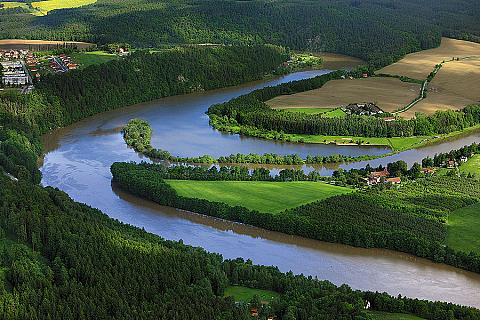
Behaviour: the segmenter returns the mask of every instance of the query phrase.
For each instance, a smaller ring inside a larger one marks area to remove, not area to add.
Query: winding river
[[[355,248],[343,245],[326,243],[278,233],[198,215],[162,206],[124,193],[111,185],[110,164],[116,161],[137,161],[146,160],[124,145],[120,129],[131,118],[138,117],[148,120],[154,131],[152,143],[155,147],[168,150],[174,155],[185,156],[196,156],[207,153],[214,156],[227,155],[231,153],[261,153],[272,152],[282,154],[296,153],[302,156],[309,154],[379,155],[390,152],[389,148],[370,146],[347,146],[295,144],[261,140],[220,133],[209,127],[208,118],[204,113],[210,105],[222,102],[261,87],[314,76],[327,72],[322,70],[301,72],[277,78],[225,89],[168,98],[103,113],[54,132],[43,137],[46,153],[41,168],[43,175],[42,185],[57,187],[66,192],[75,200],[100,209],[111,217],[139,227],[168,239],[177,240],[182,239],[186,244],[202,247],[209,251],[220,253],[226,258],[244,257],[258,264],[278,266],[282,271],[291,271],[329,280],[338,285],[345,283],[356,289],[385,291],[393,295],[401,294],[411,297],[452,302],[480,308],[480,275],[468,272],[408,255],[387,250]],[[480,140],[479,132],[458,139],[368,162],[378,164],[401,158],[411,164],[429,155],[459,147]],[[304,167],[305,170],[319,170],[325,173],[331,172],[334,167]],[[341,166],[346,168],[364,166],[365,162]]]

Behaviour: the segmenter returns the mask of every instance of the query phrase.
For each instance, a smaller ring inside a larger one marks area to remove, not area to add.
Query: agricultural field
[[[25,3],[19,2],[2,2],[4,8],[6,9],[20,7],[30,11],[31,14],[37,16],[42,16],[47,15],[50,11],[54,10],[71,8],[75,8],[95,3],[97,0],[45,0],[43,1],[37,1],[29,3],[31,6]]]
[[[93,65],[105,63],[112,60],[118,59],[117,55],[102,51],[92,51],[90,52],[82,52],[74,53],[71,55],[74,62],[78,64],[80,69]]]
[[[406,55],[404,58],[397,62],[381,69],[377,73],[382,73],[396,75],[401,75],[420,80],[426,79],[436,64],[451,60],[453,57],[462,59],[465,58],[480,55],[480,44],[471,42],[446,38],[442,38],[441,45],[437,48],[421,51]],[[459,75],[463,75],[461,71]]]
[[[458,250],[466,252],[474,251],[480,254],[480,236],[479,232],[480,228],[480,202],[471,206],[459,209],[453,212],[449,215],[447,229],[448,230],[447,237],[447,242],[449,246]]]
[[[74,46],[81,50],[89,48],[96,46],[92,43],[71,41],[60,41],[38,40],[11,39],[0,39],[0,50],[21,49],[30,49],[30,47],[41,47],[41,50],[50,50],[57,49],[57,46],[62,46],[66,44],[70,46]]]
[[[330,53],[321,53],[320,56],[322,59],[322,68],[331,70],[346,69],[352,69],[361,65],[367,64],[363,60],[350,56],[340,54]]]
[[[353,79],[335,80],[327,82],[323,87],[316,89],[291,95],[285,95],[276,97],[266,102],[270,106],[273,108],[334,108],[347,105],[351,103],[374,102],[385,111],[392,112],[408,104],[418,96],[420,91],[420,85],[412,83],[403,82],[395,78],[385,78],[376,77],[364,79]]]
[[[270,302],[275,298],[279,296],[279,294],[275,292],[266,290],[256,289],[240,286],[230,286],[225,289],[224,296],[227,297],[233,297],[235,301],[242,302],[249,302],[256,295],[259,297],[261,302],[266,303]]]
[[[175,189],[180,196],[191,198],[205,199],[216,202],[222,202],[234,206],[241,206],[262,212],[278,213],[290,208],[293,208],[304,204],[338,195],[345,194],[353,192],[353,189],[331,185],[321,182],[275,182],[253,181],[205,181],[183,180],[166,180],[167,183]]]
[[[30,10],[30,8],[26,3],[22,2],[0,2],[0,7],[4,9],[23,8],[21,9]]]
[[[460,172],[467,173],[471,173],[477,176],[478,177],[480,177],[480,155],[476,154],[478,155],[475,155],[466,162],[459,167]]]
[[[411,109],[402,114],[403,117],[410,118],[414,116],[416,112],[421,112],[427,114],[431,114],[438,110],[457,110],[462,108],[467,105],[479,103],[480,99],[480,91],[477,86],[480,81],[480,44],[477,57],[458,61],[449,61],[445,63],[428,87],[427,97],[416,105]]]

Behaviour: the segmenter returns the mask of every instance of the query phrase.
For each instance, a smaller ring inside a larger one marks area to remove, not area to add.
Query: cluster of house
[[[401,182],[401,178],[399,177],[390,177],[390,174],[387,169],[382,170],[384,171],[377,171],[371,172],[365,180],[366,181],[368,185],[376,185],[381,183],[400,184]]]
[[[66,55],[67,54],[60,54],[58,57],[54,56],[49,57],[49,64],[51,69],[55,72],[59,73],[77,69],[78,66],[79,65],[73,62],[71,57]]]
[[[36,80],[40,80],[41,74],[40,76],[39,69],[39,63],[37,58],[30,52],[28,52],[24,58],[25,59],[25,63],[30,72],[30,73]]]
[[[371,116],[379,114],[383,114],[383,110],[379,107],[373,103],[353,103],[346,106],[344,111],[348,114],[362,115],[366,115]]]
[[[30,75],[27,70],[23,62],[19,60],[15,61],[4,61],[0,62],[2,66],[2,84],[6,86],[21,86],[26,85],[32,83]]]
[[[457,160],[451,159],[444,164],[443,165],[450,169],[455,168],[460,164],[456,161]],[[468,161],[468,157],[466,156],[461,156],[459,159],[460,163],[464,163]]]
[[[28,55],[28,50],[0,50],[0,60],[7,61],[17,60],[22,59]]]

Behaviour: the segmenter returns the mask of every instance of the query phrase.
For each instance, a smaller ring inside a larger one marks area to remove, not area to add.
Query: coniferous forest
[[[114,0],[100,0],[93,4],[82,8],[53,11],[46,16],[37,18],[18,8],[0,11],[0,38],[23,38],[67,40],[82,40],[103,44],[115,42],[126,42],[138,47],[158,47],[167,43],[204,43],[247,44],[272,43],[298,49],[343,53],[361,58],[377,66],[389,64],[407,53],[437,46],[442,35],[457,38],[475,41],[480,40],[480,28],[478,22],[479,8],[476,0],[453,1],[449,0],[430,1],[398,0],[372,1],[363,0],[317,1],[242,1],[222,0],[194,1],[186,0],[166,1],[128,0],[119,2]]]

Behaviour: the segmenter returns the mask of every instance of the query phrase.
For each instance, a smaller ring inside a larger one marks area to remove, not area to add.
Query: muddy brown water
[[[113,218],[137,226],[171,240],[183,240],[186,244],[202,247],[211,252],[221,253],[225,258],[243,257],[257,264],[278,266],[282,271],[291,271],[328,280],[338,285],[345,283],[356,289],[385,291],[393,295],[400,294],[411,297],[452,302],[480,308],[480,275],[389,250],[356,248],[344,245],[327,243],[283,234],[212,218],[166,207],[127,194],[111,185],[110,165],[116,161],[137,161],[146,160],[125,146],[119,129],[132,118],[137,117],[150,121],[154,131],[152,143],[155,147],[165,149],[178,156],[196,156],[207,153],[216,156],[238,153],[258,153],[273,152],[281,154],[297,153],[303,156],[310,154],[380,155],[391,151],[384,147],[317,145],[283,143],[219,133],[208,126],[208,118],[204,113],[211,104],[219,103],[261,87],[314,76],[326,71],[308,71],[240,86],[190,95],[172,97],[100,114],[54,132],[43,137],[46,154],[41,165],[43,175],[42,184],[57,187],[66,192],[74,199],[101,210]],[[429,155],[463,146],[480,140],[480,133],[476,132],[450,141],[368,162],[373,165],[384,164],[395,159],[404,159],[410,164]],[[305,171],[318,170],[325,174],[331,173],[337,166],[304,166]],[[340,166],[346,168],[365,166],[367,162]]]

